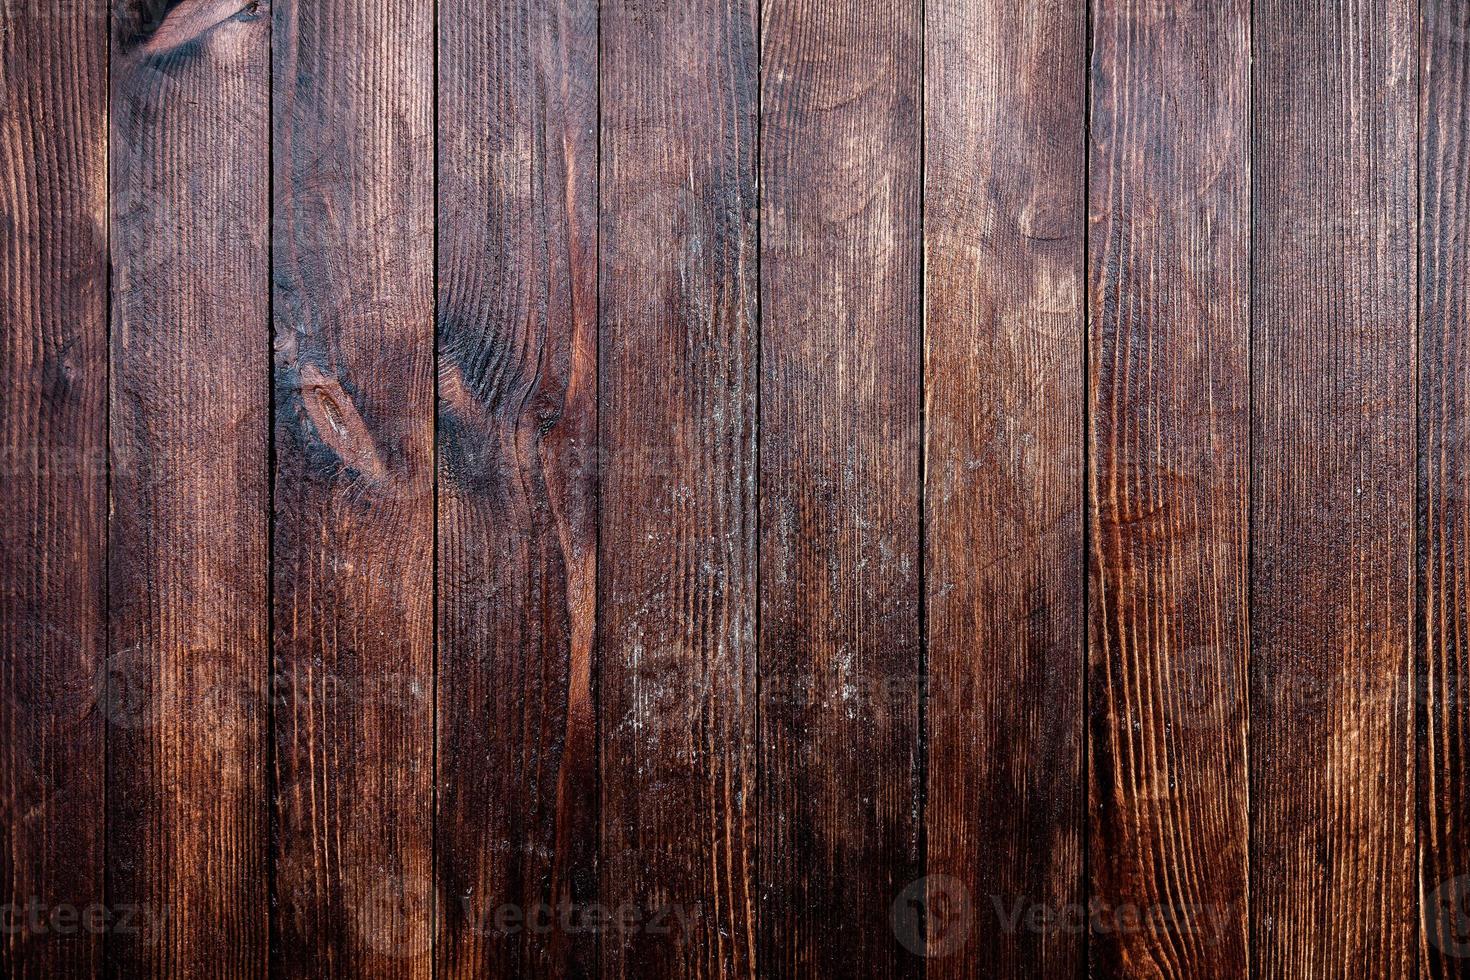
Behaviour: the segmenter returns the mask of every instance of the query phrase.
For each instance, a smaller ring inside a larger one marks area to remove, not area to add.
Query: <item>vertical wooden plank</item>
[[[922,874],[920,731],[920,392],[921,350],[920,129],[922,14],[918,0],[833,5],[823,0],[766,0],[762,25],[761,656],[761,883],[765,976],[914,976],[923,970],[913,930],[892,928],[890,908]]]
[[[439,977],[587,977],[595,971],[595,936],[581,914],[597,897],[596,749],[591,647],[595,628],[597,31],[596,0],[441,0],[439,11],[439,429],[438,878],[441,906]]]
[[[272,970],[281,977],[426,977],[432,968],[433,632],[433,6],[408,0],[277,0],[274,23],[274,302],[276,475],[274,561],[275,733],[278,839],[275,861],[278,919]]]
[[[1161,6],[1148,0],[1100,0],[1093,8],[1090,213],[1089,377],[1091,540],[1089,718],[1091,968],[1104,976],[1242,976],[1247,974],[1248,790],[1246,765],[1250,426],[1249,324],[1250,6],[1246,1]]]
[[[103,901],[104,732],[94,687],[105,652],[106,462],[106,153],[107,4],[8,4],[0,9],[0,307],[0,608],[0,820],[5,840],[0,852],[0,904],[7,910],[0,945],[0,973],[11,978],[96,975],[103,949],[99,931],[64,915],[53,924],[50,916],[65,907],[81,911]]]
[[[1466,453],[1470,422],[1470,275],[1464,252],[1470,203],[1470,90],[1470,5],[1448,0],[1422,0],[1420,72],[1420,191],[1419,530],[1420,646],[1416,692],[1419,698],[1418,801],[1421,976],[1437,978],[1464,976],[1470,951],[1470,729],[1470,605],[1465,598],[1470,582],[1470,462]]]
[[[113,282],[111,384],[110,656],[108,702],[108,889],[110,906],[143,908],[139,931],[117,929],[108,939],[110,970],[120,976],[259,976],[265,968],[268,941],[266,755],[269,353],[268,297],[269,21],[265,6],[117,0],[112,41],[111,201]]]
[[[1416,4],[1411,0],[1257,0],[1255,25],[1253,359],[1253,600],[1250,745],[1252,820],[1251,887],[1256,976],[1408,976],[1415,958],[1411,613],[1414,471],[1414,329]]]
[[[602,456],[600,572],[603,906],[630,912],[634,926],[609,930],[603,940],[602,975],[608,977],[756,977],[756,355],[756,233],[757,15],[754,0],[696,0],[678,5],[614,0],[603,4],[600,407]]]
[[[1079,908],[1083,898],[1082,672],[1083,668],[1083,286],[1086,6],[1071,0],[932,0],[926,5],[924,234],[926,253],[926,579],[928,642],[927,872],[936,878],[930,896],[929,977],[1077,976],[1083,962],[1082,929],[1034,929],[1024,924],[1032,909]]]

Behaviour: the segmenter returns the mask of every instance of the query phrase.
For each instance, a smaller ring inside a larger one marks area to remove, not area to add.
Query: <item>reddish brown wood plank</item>
[[[259,976],[265,969],[268,941],[266,755],[269,367],[268,281],[269,21],[265,7],[119,0],[114,9],[111,61],[111,239],[112,265],[110,625],[108,764],[108,890],[111,907],[144,909],[138,930],[115,929],[108,938],[109,969],[119,976]]]
[[[1037,929],[1028,924],[1035,908],[1056,914],[1081,908],[1084,786],[1082,765],[1083,595],[1083,284],[1086,7],[1070,0],[932,0],[926,5],[924,234],[926,250],[926,579],[928,639],[927,873],[935,878],[929,897],[929,977],[1077,976],[1082,963],[1085,933],[1081,928]]]
[[[433,842],[433,254],[433,7],[410,0],[277,0],[274,16],[274,310],[276,451],[274,564],[275,742],[277,808],[275,974],[302,978],[428,977],[434,921]]]
[[[1470,6],[1447,0],[1422,0],[1421,8],[1419,189],[1421,200],[1419,378],[1419,554],[1421,629],[1416,692],[1419,699],[1418,810],[1421,977],[1463,977],[1470,968],[1470,761],[1470,555],[1470,462],[1465,453],[1470,423],[1470,273],[1464,249],[1468,230],[1470,145]]]
[[[920,736],[919,522],[921,283],[920,190],[922,7],[916,0],[833,5],[822,0],[766,0],[762,22],[761,433],[761,865],[763,976],[915,976],[923,970],[912,922],[895,931],[890,909],[922,875]]]
[[[1090,168],[1090,534],[1089,779],[1091,968],[1103,976],[1244,977],[1247,973],[1248,786],[1246,765],[1250,431],[1250,6],[1246,0],[1162,7],[1146,0],[1102,0],[1094,6]]]
[[[0,586],[0,822],[5,840],[0,852],[0,904],[6,911],[0,946],[0,974],[15,978],[95,975],[101,963],[101,929],[81,914],[103,902],[104,725],[96,682],[105,655],[107,305],[106,158],[107,5],[95,3],[5,5],[0,11],[0,282]]]
[[[551,978],[595,973],[596,935],[586,914],[597,897],[597,766],[592,671],[595,618],[596,358],[597,6],[595,0],[441,0],[439,8],[439,579],[437,876],[441,901],[439,977]]]
[[[1254,166],[1252,642],[1250,743],[1252,828],[1251,881],[1254,974],[1259,977],[1408,976],[1416,959],[1411,658],[1414,467],[1415,70],[1417,28],[1412,0],[1258,0],[1255,7]]]
[[[602,940],[603,977],[756,977],[756,354],[756,232],[757,12],[754,0],[697,0],[679,5],[613,0],[602,7],[601,340],[601,535],[600,572],[603,906],[630,912],[634,926],[608,930]]]

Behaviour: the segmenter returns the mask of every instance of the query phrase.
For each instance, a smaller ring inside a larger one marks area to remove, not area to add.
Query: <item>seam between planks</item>
[[[276,669],[275,650],[276,632],[275,609],[276,485],[278,467],[276,426],[277,406],[275,379],[275,260],[276,196],[275,35],[276,15],[273,1],[269,13],[266,96],[267,104],[266,242],[267,256],[266,308],[267,316],[265,369],[267,386],[266,571],[266,660],[268,692],[266,715],[267,730],[265,739],[266,773],[265,784],[267,816],[265,868],[267,901],[267,947],[265,951],[265,977],[270,980],[276,976],[276,954],[279,941],[279,886],[276,858],[280,851],[280,805],[278,779],[278,737],[275,686]]]
[[[928,336],[927,200],[928,196],[927,148],[928,71],[928,0],[920,0],[918,95],[918,227],[917,240],[919,284],[917,397],[918,430],[917,549],[917,618],[918,640],[916,672],[917,703],[915,784],[912,790],[920,878],[927,878],[929,867],[927,810],[929,767],[928,704],[929,691],[927,598],[928,572],[927,474],[928,470],[927,384]],[[925,953],[921,972],[927,975],[928,950],[928,904],[926,900],[921,905],[920,934],[923,938]]]
[[[440,398],[439,382],[440,330],[439,246],[440,242],[440,169],[439,165],[440,121],[439,103],[440,97],[440,0],[433,0],[431,34],[431,227],[431,344],[430,467],[431,494],[430,653],[431,716],[430,735],[431,774],[430,835],[430,889],[428,970],[431,978],[437,978],[439,958],[439,789],[440,631],[439,626],[440,592],[439,537],[439,438]]]
[[[1081,594],[1079,678],[1081,687],[1079,709],[1080,803],[1075,809],[1080,816],[1080,891],[1086,909],[1092,905],[1091,843],[1091,696],[1089,678],[1091,666],[1091,568],[1092,528],[1091,369],[1091,204],[1092,124],[1093,0],[1082,0],[1084,44],[1082,72],[1083,104],[1082,202],[1080,209],[1082,259],[1080,300],[1081,342],[1081,485],[1080,502],[1081,541],[1080,568]],[[1091,977],[1091,926],[1083,930],[1078,970],[1083,978]]]

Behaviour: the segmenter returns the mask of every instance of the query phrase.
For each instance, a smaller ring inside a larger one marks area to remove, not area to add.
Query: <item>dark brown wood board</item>
[[[905,916],[901,938],[890,923],[892,902],[923,878],[920,609],[921,145],[923,10],[917,0],[832,5],[818,0],[766,0],[762,16],[760,492],[761,789],[760,802],[761,974],[772,978],[829,976],[912,977],[923,973],[923,936]]]
[[[1081,905],[1085,846],[1082,693],[1085,632],[1082,562],[1086,10],[1070,0],[942,0],[926,4],[924,207],[925,279],[925,580],[927,640],[927,887],[929,978],[989,976],[1077,976],[1084,961],[1085,932],[1006,927],[1006,917]]]
[[[1248,627],[1248,495],[1250,484],[1250,4],[1244,1],[1166,6],[1133,0],[1099,0],[1093,5],[1089,171],[1089,663],[1088,668],[1090,969],[1102,976],[1245,976],[1247,972],[1248,780],[1246,748]],[[1158,910],[1133,922],[1131,910]]]
[[[108,973],[119,976],[255,977],[265,970],[268,949],[267,816],[269,369],[269,130],[270,24],[266,10],[119,0],[112,10],[110,164],[111,317],[109,599],[110,643],[103,711],[107,723],[107,901],[110,913],[138,908],[137,927],[107,930]]]
[[[436,956],[439,977],[550,978],[594,974],[597,936],[563,925],[561,910],[597,899],[597,757],[592,654],[596,621],[597,335],[597,2],[440,0],[438,36],[438,676],[437,883],[441,909]],[[550,923],[546,931],[525,928],[527,916]]]
[[[757,526],[757,13],[755,0],[694,0],[680,5],[613,0],[602,3],[600,390],[601,552],[599,565],[602,905],[631,911],[638,925],[605,933],[601,953],[602,977],[757,977],[759,919],[756,642]]]
[[[1421,0],[1419,188],[1420,212],[1419,275],[1419,411],[1418,578],[1419,598],[1416,701],[1419,721],[1417,799],[1420,914],[1420,977],[1439,979],[1465,975],[1470,950],[1470,766],[1470,606],[1466,595],[1470,577],[1470,448],[1470,371],[1470,292],[1465,251],[1470,160],[1470,6],[1438,0]]]
[[[1415,175],[1417,27],[1412,0],[1258,0],[1254,10],[1252,395],[1253,407],[1250,740],[1252,974],[1259,977],[1410,976],[1417,958],[1416,923],[1412,645],[1414,514]]]
[[[0,13],[0,272],[0,614],[0,821],[6,840],[0,850],[0,904],[8,910],[0,943],[0,974],[11,977],[96,975],[102,960],[102,937],[95,932],[53,929],[32,937],[14,928],[15,918],[67,906],[83,910],[104,900],[105,719],[97,704],[105,698],[107,432],[107,103],[108,19],[105,1],[58,10],[41,4]]]
[[[429,977],[436,923],[433,840],[434,786],[434,9],[408,0],[364,4],[342,0],[277,0],[273,12],[273,249],[275,468],[274,497],[274,789],[272,973],[305,978]]]

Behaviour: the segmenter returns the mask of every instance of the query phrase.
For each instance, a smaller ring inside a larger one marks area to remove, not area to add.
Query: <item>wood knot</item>
[[[336,454],[343,463],[368,478],[376,481],[386,479],[388,471],[369,429],[351,398],[336,379],[326,376],[314,365],[307,363],[301,367],[301,395],[304,407],[322,442]]]

